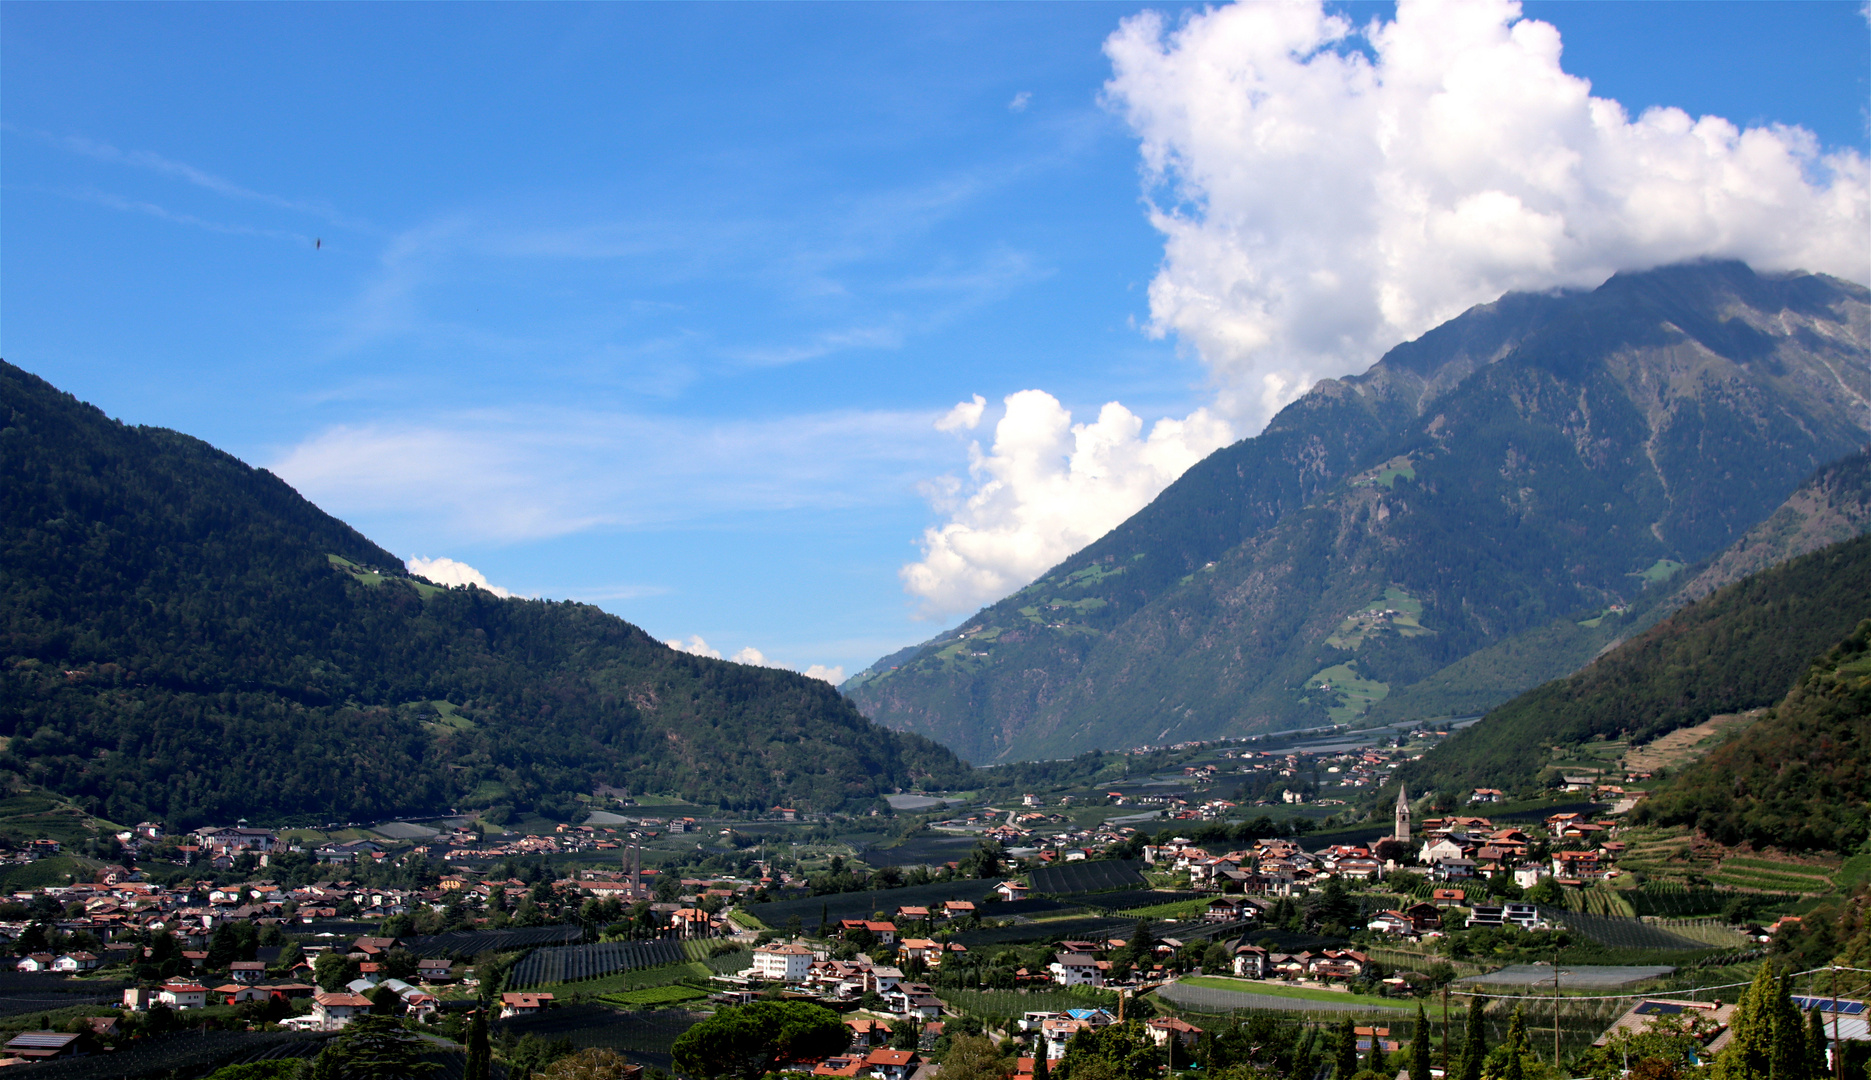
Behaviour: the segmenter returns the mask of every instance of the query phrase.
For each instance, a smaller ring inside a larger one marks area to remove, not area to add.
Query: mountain
[[[1871,619],[1866,620],[1811,665],[1796,686],[1764,716],[1664,783],[1638,808],[1637,821],[1689,825],[1722,843],[1749,842],[1757,846],[1856,853],[1871,834],[1871,810],[1866,803],[1871,787]]]
[[[843,688],[867,715],[891,727],[930,735],[977,763],[1360,720],[1385,698],[1411,690],[1486,648],[1565,621],[1599,620],[1604,644],[1682,568],[1714,556],[1775,510],[1816,467],[1859,449],[1871,434],[1871,291],[1821,274],[1759,274],[1736,262],[1702,262],[1614,276],[1595,290],[1506,295],[1393,350],[1360,376],[1322,382],[1276,416],[1265,431],[1202,460],[1138,514],[1023,589],[913,652],[859,673]]]
[[[278,478],[175,431],[123,425],[16,367],[0,363],[0,735],[7,739],[0,764],[117,822],[157,818],[178,829],[209,821],[364,820],[499,805],[564,817],[598,784],[750,809],[782,802],[823,810],[899,788],[964,784],[971,771],[945,748],[869,724],[832,686],[791,673],[695,657],[669,649],[636,627],[586,604],[498,598],[480,589],[444,589],[407,576],[396,557],[306,501]]]
[[[1541,684],[1571,674],[1623,640],[1646,629],[1680,608],[1748,575],[1871,530],[1871,453],[1861,452],[1819,469],[1768,517],[1715,557],[1675,577],[1667,586],[1648,588],[1623,612],[1609,612],[1582,619],[1563,617],[1484,648],[1373,705],[1367,716],[1374,722],[1481,713]]]
[[[1817,658],[1871,615],[1871,536],[1860,536],[1760,572],[1694,602],[1570,676],[1540,686],[1495,709],[1399,771],[1399,778],[1413,792],[1435,791],[1458,799],[1477,786],[1512,790],[1542,787],[1554,747],[1575,747],[1600,736],[1641,745],[1671,731],[1698,724],[1712,717],[1776,704]]]

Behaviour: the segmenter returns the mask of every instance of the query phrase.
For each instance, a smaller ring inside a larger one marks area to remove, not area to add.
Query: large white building
[[[797,943],[762,946],[754,950],[753,971],[757,978],[791,983],[804,981],[815,958],[811,950]]]

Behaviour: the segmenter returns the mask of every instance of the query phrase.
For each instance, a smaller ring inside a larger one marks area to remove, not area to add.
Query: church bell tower
[[[1395,807],[1395,822],[1394,839],[1407,844],[1411,841],[1411,813],[1407,797],[1407,788],[1401,785]]]

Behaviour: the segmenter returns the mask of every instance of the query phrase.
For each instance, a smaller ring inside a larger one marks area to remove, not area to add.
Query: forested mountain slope
[[[1871,616],[1871,536],[1861,536],[1758,573],[1692,604],[1571,676],[1540,686],[1496,709],[1401,770],[1399,776],[1412,792],[1433,792],[1460,800],[1475,786],[1510,790],[1539,787],[1554,745],[1573,746],[1600,735],[1640,744],[1714,716],[1778,703],[1818,656]]]
[[[1619,618],[1680,566],[1712,557],[1776,509],[1812,470],[1861,447],[1871,430],[1871,292],[1818,274],[1759,275],[1737,263],[1700,263],[1614,277],[1594,291],[1505,296],[1392,351],[1362,376],[1323,382],[1277,416],[1265,433],[1212,454],[1124,524],[1017,593],[916,652],[860,674],[844,688],[870,717],[938,738],[976,762],[1359,719],[1392,692],[1417,685],[1477,651],[1564,619]]]
[[[1871,835],[1871,674],[1871,618],[1813,663],[1796,686],[1765,716],[1665,783],[1638,807],[1637,820],[1693,826],[1721,843],[1856,853]]]
[[[679,654],[595,606],[499,598],[479,589],[444,590],[407,577],[398,559],[303,499],[278,478],[175,431],[122,425],[12,365],[0,364],[0,734],[8,738],[0,763],[119,822],[158,817],[179,829],[212,820],[364,820],[494,803],[568,812],[568,796],[602,784],[751,808],[781,801],[823,809],[928,779],[943,787],[964,782],[970,771],[945,748],[871,725],[832,687],[799,675]]]
[[[1374,705],[1368,715],[1372,721],[1479,714],[1545,682],[1569,675],[1615,644],[1654,625],[1683,605],[1756,572],[1871,530],[1871,454],[1860,452],[1820,469],[1767,518],[1709,561],[1644,591],[1628,609],[1597,614],[1587,618],[1563,617],[1481,649]]]

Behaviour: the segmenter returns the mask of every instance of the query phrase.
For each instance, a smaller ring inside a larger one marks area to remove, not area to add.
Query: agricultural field
[[[1706,949],[1703,943],[1683,937],[1633,918],[1544,908],[1539,909],[1542,917],[1556,923],[1561,923],[1606,948],[1617,950],[1654,950],[1681,951]]]
[[[688,1002],[707,998],[708,991],[689,986],[672,984],[603,995],[601,1000],[629,1008],[651,1008]]]
[[[1131,889],[1114,892],[1101,893],[1074,898],[1074,902],[1105,911],[1122,912],[1132,912],[1136,909],[1203,899],[1200,894],[1189,891],[1150,889]]]
[[[99,862],[70,856],[58,855],[26,863],[9,865],[0,870],[0,888],[8,892],[25,890],[49,886],[68,886],[75,881],[87,881],[91,879]]]
[[[702,982],[715,973],[706,965],[697,961],[634,969],[572,983],[550,984],[528,988],[536,992],[551,992],[560,997],[582,1000],[601,1000],[606,996],[689,981]]]
[[[1635,917],[1637,913],[1631,901],[1622,891],[1601,886],[1579,889],[1566,889],[1563,898],[1566,908],[1571,911],[1614,918],[1624,918]]]
[[[1653,773],[1663,769],[1674,769],[1704,755],[1716,745],[1737,731],[1759,719],[1767,710],[1757,709],[1746,713],[1716,715],[1697,725],[1672,731],[1640,747],[1633,748],[1625,755],[1624,766],[1628,771]]]
[[[516,991],[542,985],[578,982],[628,970],[656,967],[686,962],[687,955],[682,942],[666,939],[650,941],[615,942],[536,949],[525,956],[513,969],[508,978],[508,986]]]
[[[581,926],[563,925],[521,928],[506,930],[467,931],[410,938],[404,945],[417,957],[452,957],[469,960],[485,952],[509,952],[546,945],[558,945],[579,940],[584,935]]]
[[[961,880],[893,889],[831,894],[749,905],[745,910],[769,928],[784,929],[792,917],[798,916],[805,928],[816,929],[822,914],[832,923],[844,918],[869,918],[880,910],[887,918],[900,906],[938,906],[946,900],[965,900],[979,903],[989,895],[994,883],[983,880]]]
[[[1135,890],[1144,884],[1141,861],[1097,860],[1067,863],[1036,869],[1029,876],[1031,892],[1057,896],[1074,896],[1078,894],[1110,892],[1127,889]]]
[[[1178,920],[1200,918],[1209,902],[1204,899],[1191,899],[1156,904],[1139,907],[1121,909],[1116,913],[1135,918],[1164,919]]]
[[[1832,878],[1839,868],[1839,863],[1817,865],[1731,855],[1722,859],[1717,868],[1707,874],[1709,880],[1717,884],[1746,889],[1765,889],[1814,895],[1821,895],[1833,891]]]
[[[530,1016],[501,1021],[497,1026],[499,1031],[517,1036],[531,1034],[547,1039],[569,1038],[575,1048],[606,1047],[629,1055],[642,1063],[669,1069],[669,1051],[674,1039],[705,1017],[704,1013],[676,1008],[624,1011],[604,1004],[586,1003],[563,1006]]]
[[[1401,1011],[1403,1002],[1372,996],[1292,986],[1286,984],[1206,976],[1181,979],[1158,990],[1157,996],[1177,1008],[1210,1013],[1228,1013],[1243,1009],[1270,1010],[1288,1010],[1300,1012],[1350,1012]]]
[[[951,939],[972,949],[987,946],[1055,940],[1101,940],[1113,937],[1128,937],[1137,922],[1135,918],[1067,918],[980,929],[957,934]]]
[[[1062,1011],[1067,1009],[1100,1007],[1116,1010],[1117,995],[1110,991],[1081,988],[1074,991],[1062,990],[1031,991],[1015,990],[964,990],[938,989],[935,994],[951,1007],[966,1014],[1003,1023],[1011,1019],[1017,1019],[1028,1011]]]

